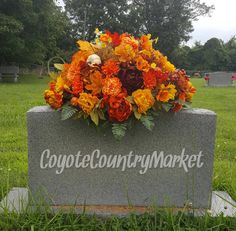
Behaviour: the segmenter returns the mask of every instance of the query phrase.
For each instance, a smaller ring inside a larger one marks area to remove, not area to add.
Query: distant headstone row
[[[5,78],[13,78],[14,82],[17,82],[18,81],[19,73],[19,67],[17,66],[0,66],[0,81],[1,81]]]
[[[232,87],[234,86],[233,82],[234,78],[236,75],[236,73],[228,72],[213,72],[211,73],[207,73],[205,77],[206,82],[206,86],[215,87]]]

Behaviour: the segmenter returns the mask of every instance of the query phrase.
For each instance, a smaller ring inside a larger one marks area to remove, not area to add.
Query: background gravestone
[[[208,76],[209,77],[208,86],[219,87],[231,87],[233,86],[233,82],[232,77],[234,74],[235,73],[223,72],[212,72],[214,73],[209,73]]]
[[[128,205],[143,206],[152,205],[172,207],[184,207],[187,201],[191,202],[195,208],[208,208],[210,203],[213,166],[216,114],[212,111],[201,109],[184,110],[178,113],[163,113],[156,120],[156,125],[152,133],[138,124],[130,130],[122,141],[115,141],[110,131],[99,132],[84,121],[71,120],[61,121],[59,112],[45,106],[35,107],[28,111],[27,115],[28,137],[28,155],[29,187],[35,200],[39,200],[37,196],[39,192],[45,192],[44,196],[48,199],[48,203],[52,205],[85,205]],[[55,173],[56,168],[40,169],[41,154],[46,149],[50,149],[51,155],[67,155],[76,154],[80,150],[82,155],[91,153],[96,149],[101,150],[101,154],[112,155],[120,154],[124,155],[133,150],[135,154],[146,155],[156,151],[164,151],[165,155],[180,155],[183,147],[189,155],[203,153],[202,160],[204,164],[201,168],[192,168],[186,173],[183,168],[178,167],[172,168],[151,168],[142,176],[139,172],[139,166],[125,170],[106,168],[97,169],[85,168],[69,168],[59,175]]]

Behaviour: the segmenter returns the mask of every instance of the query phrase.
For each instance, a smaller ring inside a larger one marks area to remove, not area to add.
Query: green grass
[[[67,214],[60,213],[52,214],[46,210],[36,211],[36,213],[26,212],[19,214],[13,213],[9,214],[6,210],[4,214],[0,214],[0,230],[26,230],[39,231],[43,230],[47,231],[66,230],[70,231],[74,230],[89,231],[163,231],[236,231],[236,219],[232,218],[224,218],[222,215],[218,217],[214,218],[207,215],[199,218],[195,218],[191,215],[185,215],[181,213],[174,215],[168,210],[162,211],[157,211],[152,214],[144,214],[139,216],[132,214],[126,217],[112,217],[104,218],[96,216],[90,216],[83,214],[78,216],[72,212]]]
[[[0,188],[2,191],[0,197],[5,194],[9,188],[19,186],[27,186],[27,148],[26,111],[32,107],[38,105],[45,105],[42,95],[43,91],[47,86],[49,78],[45,77],[41,80],[35,76],[22,76],[19,83],[0,83]],[[203,88],[204,80],[195,78],[192,82],[198,89],[197,93],[193,100],[193,107],[206,108],[217,112],[217,130],[215,150],[214,175],[214,181],[213,186],[215,190],[224,190],[230,193],[233,198],[236,199],[236,98],[236,88]],[[159,227],[158,230],[234,230],[226,228],[231,226],[226,219],[220,218],[211,221],[211,218],[205,218],[198,220],[186,220],[190,223],[186,225],[182,219],[180,223],[176,220],[168,221],[168,219],[178,219],[175,217],[168,218],[168,215],[163,216],[159,214],[158,218],[151,216],[148,219],[145,215],[140,217],[132,216],[125,219],[111,218],[105,221],[98,218],[92,218],[73,216],[56,215],[64,217],[58,220],[49,214],[28,218],[34,216],[25,214],[19,215],[0,216],[0,231],[1,229],[1,223],[4,231],[6,224],[12,225],[10,230],[17,230],[18,223],[22,228],[24,221],[28,231],[33,224],[32,230],[50,230],[44,227],[51,227],[52,224],[56,224],[52,230],[59,230],[55,227],[64,227],[69,221],[70,225],[75,224],[75,227],[82,227],[81,230],[112,230],[108,227],[113,227],[113,230],[156,230],[154,226]],[[211,224],[214,229],[207,228]],[[64,228],[64,230],[75,230],[77,229],[68,229]],[[208,224],[204,219],[209,219]],[[175,227],[173,222],[177,222]],[[51,224],[46,226],[47,222]],[[185,229],[183,227],[189,227]]]

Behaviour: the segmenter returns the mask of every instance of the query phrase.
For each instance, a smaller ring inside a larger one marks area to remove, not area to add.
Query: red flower
[[[158,83],[160,83],[160,84],[167,80],[168,78],[168,72],[162,72],[161,69],[159,69],[155,71]]]
[[[142,72],[138,70],[135,66],[124,63],[122,63],[121,66],[121,68],[118,74],[118,76],[120,79],[122,83],[122,85],[127,91],[129,95],[133,94],[131,93],[138,89],[143,89],[143,81]]]
[[[181,104],[177,103],[176,103],[172,109],[173,112],[177,112],[181,110],[183,107]]]
[[[143,74],[144,84],[145,88],[153,89],[157,84],[157,80],[155,71],[153,70],[149,70],[151,71],[145,72]]]
[[[121,42],[121,40],[120,36],[117,32],[111,33],[111,32],[107,30],[106,33],[108,36],[112,38],[112,44],[115,46],[119,46]]]
[[[124,98],[122,93],[118,96],[111,96],[108,101],[109,106],[108,107],[108,111],[109,119],[112,121],[122,122],[128,119],[132,112],[132,105]]]
[[[81,77],[77,77],[73,80],[72,85],[72,94],[77,96],[78,94],[83,92],[83,83],[80,78]]]

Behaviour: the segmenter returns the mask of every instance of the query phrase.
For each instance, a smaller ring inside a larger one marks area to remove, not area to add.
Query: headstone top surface
[[[207,109],[193,108],[191,109],[186,109],[182,110],[179,112],[177,113],[192,114],[197,114],[212,115],[216,115],[216,113],[212,111]],[[36,113],[40,112],[38,113],[45,112],[51,112],[56,111],[48,106],[36,106],[32,108],[26,113],[33,113],[38,112]]]

